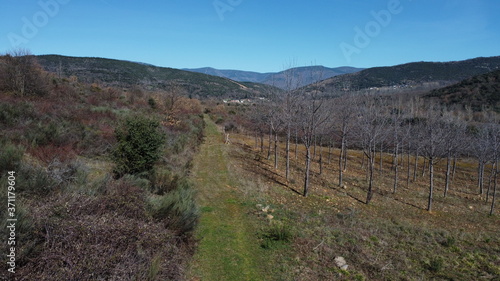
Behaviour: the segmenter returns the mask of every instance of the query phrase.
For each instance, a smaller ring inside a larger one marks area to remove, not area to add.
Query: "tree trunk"
[[[453,165],[452,174],[451,181],[453,181],[455,177],[457,164],[457,158],[455,155],[453,158]]]
[[[489,201],[489,197],[491,192],[491,188],[492,180],[494,176],[496,167],[496,160],[494,164],[492,167],[489,178],[488,182],[488,186],[486,194],[486,202],[488,202]]]
[[[286,150],[286,179],[288,182],[290,175],[290,144],[291,132],[290,125],[288,125],[287,131]]]
[[[262,153],[264,150],[264,135],[261,131],[260,138],[260,147]]]
[[[344,142],[342,138],[341,145],[341,149],[339,155],[339,187],[342,187],[343,185],[343,158],[344,152],[343,154],[344,148]],[[363,154],[363,165],[364,163],[364,152]]]
[[[498,169],[498,159],[496,159],[495,162],[496,163],[495,166],[496,166],[495,171],[494,181],[493,190],[493,195],[491,207],[490,212],[490,216],[493,215],[494,211],[496,197],[497,185],[497,179],[499,170]]]
[[[295,135],[295,160],[299,159],[298,158],[298,132],[296,128]]]
[[[313,149],[313,154],[312,159],[314,160],[316,159],[316,155],[317,141],[317,137],[315,134],[314,138]]]
[[[447,165],[446,169],[445,182],[444,197],[446,197],[449,189],[450,180],[451,164],[451,155],[448,155],[447,160]]]
[[[331,141],[330,141],[329,145],[328,156],[328,164],[331,164],[332,154],[332,147],[333,145]]]
[[[306,155],[305,172],[304,189],[303,196],[306,197],[307,197],[309,185],[310,177],[310,171],[311,155],[310,146],[309,146],[307,147],[306,148]]]
[[[369,160],[369,184],[366,201],[366,204],[369,204],[373,196],[373,179],[375,160],[375,150],[372,152],[370,152],[371,156]]]
[[[427,168],[427,162],[425,158],[424,157],[424,161],[422,169],[422,177],[426,176],[425,175],[425,172]]]
[[[484,193],[484,183],[483,179],[484,171],[484,164],[480,159],[478,167],[478,185],[480,192],[481,195],[485,194]]]
[[[430,158],[429,161],[429,191],[428,204],[427,211],[429,211],[429,213],[432,209],[433,196],[433,192],[434,186],[433,187],[434,168],[433,158]]]
[[[418,165],[419,155],[419,151],[417,150],[415,158],[414,166],[413,181],[415,182],[417,177]]]
[[[322,175],[323,169],[323,155],[322,151],[323,149],[322,140],[320,137],[319,157],[319,167],[320,169],[319,174]]]
[[[399,144],[397,144],[395,149],[394,162],[394,180],[393,189],[393,193],[396,193],[398,185],[399,167],[398,158]]]
[[[270,160],[271,159],[271,155],[272,141],[272,125],[270,125],[269,136],[268,152],[267,156],[267,160]]]
[[[411,173],[410,168],[411,166],[410,161],[411,163],[410,154],[410,149],[408,149],[407,160],[407,177],[406,182],[407,180],[406,188],[409,188],[410,178]]]
[[[346,172],[347,168],[347,162],[348,164],[347,159],[348,161],[347,156],[348,153],[347,148],[347,140],[344,140],[344,146],[343,151],[344,155],[343,158],[344,164],[343,162],[344,167],[343,165],[343,171]]]
[[[277,171],[278,167],[278,158],[279,154],[278,145],[278,135],[276,132],[275,136],[274,147],[274,152],[275,156],[274,154],[275,162],[275,168]]]
[[[380,177],[382,177],[383,163],[383,153],[382,148],[383,150],[382,143],[380,146],[379,157],[380,155],[379,166],[379,171]]]

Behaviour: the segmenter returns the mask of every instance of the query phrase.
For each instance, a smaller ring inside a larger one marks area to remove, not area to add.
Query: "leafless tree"
[[[373,98],[366,98],[365,103],[359,106],[356,127],[356,137],[357,141],[368,161],[368,170],[369,184],[367,193],[366,204],[369,204],[373,196],[374,190],[373,179],[374,181],[374,172],[376,152],[377,146],[381,144],[385,135],[385,130],[387,123],[387,119],[381,112],[380,108],[381,103],[379,98],[375,97]]]
[[[445,120],[445,126],[443,129],[447,132],[444,136],[444,143],[446,158],[447,160],[445,176],[445,180],[444,197],[446,197],[450,186],[452,167],[452,161],[456,156],[460,150],[465,149],[465,142],[463,141],[465,136],[466,127],[465,123],[458,119],[452,116],[447,116]]]
[[[299,105],[300,106],[298,122],[299,133],[302,139],[302,142],[305,147],[306,153],[304,183],[304,188],[303,195],[307,197],[310,181],[311,153],[311,148],[318,129],[327,119],[326,111],[324,109],[324,101],[316,98],[316,93],[312,92],[304,96]]]
[[[430,108],[426,115],[424,124],[420,127],[422,139],[422,149],[423,155],[428,162],[429,180],[429,192],[427,210],[431,212],[433,203],[434,185],[434,165],[446,154],[445,141],[447,132],[445,123],[443,121],[440,117],[440,112],[434,108]]]
[[[470,135],[472,139],[470,140],[471,146],[471,151],[474,156],[478,162],[478,171],[477,182],[479,190],[479,194],[484,195],[484,171],[486,165],[490,159],[491,151],[491,145],[487,126],[483,125],[479,125],[469,130]]]
[[[332,100],[333,104],[333,110],[334,114],[332,128],[334,133],[340,138],[340,150],[338,162],[339,172],[338,180],[339,180],[338,186],[343,186],[343,174],[347,168],[347,158],[348,140],[351,136],[352,132],[352,128],[354,124],[356,115],[356,103],[358,102],[353,94],[347,94],[340,97]]]
[[[403,117],[401,101],[399,98],[392,106],[390,113],[390,127],[389,125],[390,134],[389,135],[391,140],[393,151],[393,169],[394,173],[393,182],[393,193],[396,193],[398,187],[399,171],[399,155],[403,141],[402,127]]]
[[[19,49],[6,54],[6,55],[0,57],[0,88],[6,91],[10,91],[20,96],[33,95],[41,96],[48,93],[48,76],[38,63],[35,56],[31,54],[28,50]]]

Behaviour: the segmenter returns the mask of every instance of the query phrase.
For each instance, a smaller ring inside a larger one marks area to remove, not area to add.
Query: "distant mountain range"
[[[101,58],[89,57],[72,57],[57,55],[42,55],[37,57],[38,61],[46,70],[57,74],[62,77],[76,76],[81,82],[96,83],[100,83],[109,86],[115,86],[128,88],[138,86],[151,90],[168,90],[174,87],[182,87],[190,96],[199,98],[214,97],[221,97],[244,98],[259,96],[263,96],[272,91],[279,91],[279,89],[271,86],[249,82],[237,82],[233,80],[221,77],[164,67],[159,67],[147,64],[134,62]]]
[[[355,91],[364,89],[384,87],[394,87],[396,88],[418,86],[424,83],[435,82],[444,82],[442,84],[450,84],[456,82],[478,75],[500,69],[500,55],[493,57],[483,57],[461,61],[445,62],[418,62],[410,63],[388,67],[378,67],[370,68],[354,73],[333,77],[320,82],[315,88],[325,92],[331,93],[341,91]]]
[[[187,95],[198,98],[214,97],[247,98],[262,96],[281,92],[285,89],[294,89],[300,87],[304,92],[319,91],[329,95],[334,95],[348,91],[389,89],[395,91],[411,90],[426,85],[424,92],[450,85],[475,76],[476,82],[487,83],[490,90],[498,91],[498,84],[488,84],[492,78],[480,76],[500,69],[500,56],[492,57],[483,57],[461,61],[447,62],[420,62],[410,63],[388,67],[377,67],[366,69],[362,69],[350,67],[328,68],[321,66],[299,67],[276,73],[261,73],[236,70],[219,70],[211,68],[184,70],[154,66],[148,64],[100,58],[71,57],[56,55],[45,55],[37,57],[41,65],[47,70],[55,73],[63,77],[76,76],[81,82],[98,83],[110,86],[129,87],[139,86],[151,90],[169,90],[172,86],[184,88]],[[466,92],[484,92],[479,84],[469,90],[463,85],[459,86]],[[449,100],[456,96],[451,94],[434,92],[434,96],[442,96]],[[475,83],[465,80],[464,84],[471,85]],[[495,97],[484,97],[491,100]],[[455,91],[451,87],[448,91]],[[314,85],[310,84],[319,81]]]
[[[322,66],[310,66],[306,67],[301,67],[293,68],[279,72],[268,73],[264,73],[236,70],[221,70],[209,67],[193,69],[183,69],[183,70],[206,74],[216,76],[222,77],[241,82],[250,82],[266,84],[284,89],[293,89],[305,86],[313,83],[319,81],[340,75],[354,73],[363,70],[363,68],[346,67],[330,68]]]

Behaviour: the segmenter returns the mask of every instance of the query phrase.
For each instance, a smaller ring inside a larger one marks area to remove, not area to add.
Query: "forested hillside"
[[[377,67],[366,69],[357,73],[342,75],[328,79],[319,83],[320,89],[325,92],[340,91],[353,91],[378,87],[393,87],[402,88],[418,86],[424,83],[435,82],[445,83],[457,82],[471,77],[477,75],[487,73],[500,68],[500,57],[489,57],[487,58],[477,58],[463,61],[447,62],[417,62],[387,67]]]
[[[56,74],[59,77],[78,77],[79,81],[87,83],[100,83],[109,86],[130,88],[136,86],[149,90],[164,90],[168,91],[176,89],[182,89],[185,94],[195,98],[222,97],[245,98],[259,96],[265,96],[273,87],[265,85],[253,83],[241,83],[225,78],[170,68],[161,67],[133,62],[116,60],[101,58],[79,57],[71,57],[55,55],[45,55],[37,57],[40,63],[46,70]]]
[[[500,113],[500,69],[492,72],[472,77],[464,80],[456,84],[443,88],[434,90],[426,96],[429,97],[437,97],[443,104],[452,105],[458,104],[464,107],[468,107],[476,111],[486,110],[490,109]]]

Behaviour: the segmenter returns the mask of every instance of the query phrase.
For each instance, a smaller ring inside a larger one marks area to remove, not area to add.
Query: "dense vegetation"
[[[183,278],[187,263],[193,252],[194,243],[191,234],[198,217],[198,210],[194,202],[194,192],[187,178],[192,157],[201,140],[204,125],[200,102],[183,97],[172,99],[160,92],[148,92],[136,88],[130,91],[93,84],[79,83],[76,79],[60,78],[42,71],[32,56],[2,56],[0,72],[0,184],[3,191],[7,190],[7,171],[15,171],[16,179],[15,191],[16,195],[17,241],[16,276],[29,280],[179,280]],[[14,76],[25,81],[26,90],[10,87],[11,79],[6,79],[19,64],[34,74],[30,76]],[[7,213],[4,207],[0,212],[1,227],[0,236],[7,237]],[[0,192],[1,202],[7,202],[6,192]],[[1,276],[6,277],[7,269],[4,262]]]
[[[328,79],[320,83],[321,90],[326,92],[346,89],[350,91],[378,87],[396,87],[401,88],[421,85],[422,83],[435,82],[446,83],[453,82],[457,82],[470,77],[486,73],[500,68],[500,57],[491,57],[487,58],[479,58],[462,61],[450,62],[419,62],[411,63],[389,67],[377,67],[366,69],[356,73],[339,76]]]
[[[434,90],[426,96],[431,97],[436,97],[443,103],[449,105],[461,105],[464,109],[469,108],[475,111],[492,110],[500,113],[500,69],[492,72],[472,77],[450,86]]]
[[[178,90],[182,90],[184,95],[194,98],[221,97],[246,98],[264,95],[273,87],[252,83],[241,84],[225,78],[175,69],[161,67],[133,62],[100,58],[78,57],[70,57],[55,55],[44,55],[37,57],[40,63],[45,69],[62,77],[78,77],[79,81],[87,83],[99,83],[110,86],[128,87],[126,88],[137,86],[150,90],[164,90],[169,91]]]

